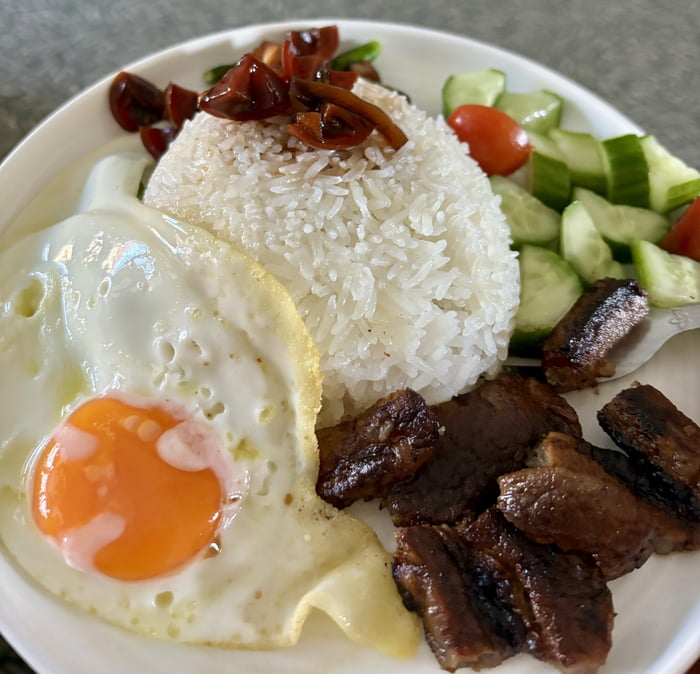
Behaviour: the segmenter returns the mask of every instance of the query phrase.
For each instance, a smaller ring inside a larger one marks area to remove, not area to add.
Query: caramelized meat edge
[[[512,609],[513,601],[510,581],[504,576],[495,560],[464,544],[454,527],[447,526],[417,525],[396,531],[396,546],[392,566],[394,578],[407,608],[416,612],[422,617],[427,642],[443,670],[451,671],[463,667],[477,669],[496,666],[519,651],[524,646],[525,628],[522,619]]]
[[[611,645],[611,632],[614,615],[611,596],[600,571],[588,558],[562,552],[554,547],[531,541],[493,508],[469,525],[416,525],[399,530],[396,535],[397,547],[393,561],[393,574],[407,607],[422,615],[427,640],[441,667],[449,671],[466,666],[476,669],[495,665],[518,652],[527,652],[569,674],[594,674],[605,661]]]
[[[344,508],[358,500],[366,500],[384,496],[395,483],[412,475],[434,452],[438,439],[439,423],[421,396],[411,389],[405,389],[382,399],[358,417],[344,421],[337,425],[316,431],[321,459],[316,491],[323,499],[339,508]]]
[[[588,291],[582,294],[573,306],[545,339],[542,350],[542,366],[546,380],[560,393],[594,385],[597,378],[613,376],[616,366],[607,359],[611,350],[639,323],[647,316],[649,308],[646,291],[634,280],[606,278],[600,280]]]
[[[465,530],[463,536],[468,543],[496,558],[509,575],[515,588],[516,610],[522,616],[527,628],[526,650],[537,658],[571,674],[593,674],[605,663],[612,643],[611,633],[615,614],[610,591],[600,570],[588,557],[570,553],[563,553],[553,546],[541,544],[531,540],[507,521],[497,509],[493,508],[487,511]]]
[[[474,518],[495,502],[498,492],[497,477],[523,467],[530,449],[549,431],[561,431],[576,436],[581,436],[581,428],[575,410],[546,383],[514,374],[503,373],[494,379],[483,383],[474,390],[431,408],[444,430],[433,455],[409,480],[395,484],[383,502],[397,527],[421,523],[441,524]]]
[[[646,501],[658,508],[674,523],[683,530],[685,540],[681,547],[688,549],[700,548],[700,427],[679,410],[669,399],[651,385],[638,385],[621,391],[599,411],[597,417],[601,427],[623,451],[612,451],[591,447],[587,448],[591,456],[608,471]]]
[[[530,538],[541,543],[557,545],[558,549],[591,555],[608,581],[642,566],[654,550],[655,537],[659,534],[658,519],[653,508],[644,502],[618,480],[608,474],[597,462],[579,450],[579,446],[588,444],[584,440],[559,433],[550,433],[539,444],[528,463],[529,467],[500,477],[497,506],[507,519]]]
[[[319,494],[343,507],[357,499],[381,496],[398,529],[392,571],[405,605],[422,616],[427,640],[443,670],[492,667],[523,650],[569,674],[594,674],[606,660],[610,647],[614,613],[607,581],[641,566],[652,553],[700,547],[700,429],[652,386],[637,386],[620,393],[599,411],[598,420],[622,451],[603,449],[584,441],[575,411],[551,384],[504,372],[469,393],[430,408],[414,391],[402,391],[377,403],[361,417],[318,432],[322,455]]]

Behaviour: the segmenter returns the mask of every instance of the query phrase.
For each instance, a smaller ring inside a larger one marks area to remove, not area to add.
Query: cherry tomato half
[[[504,112],[492,107],[475,104],[467,104],[456,107],[449,116],[447,122],[461,141],[468,143],[471,155],[488,175],[508,175],[522,166],[528,159],[532,148],[526,132],[518,122]]]
[[[697,196],[685,212],[674,225],[669,232],[660,243],[660,246],[669,252],[689,257],[700,262],[700,196]]]

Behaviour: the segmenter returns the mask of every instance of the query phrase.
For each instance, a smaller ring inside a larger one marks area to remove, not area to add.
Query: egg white
[[[321,502],[314,490],[317,462],[314,427],[321,395],[318,354],[284,288],[247,257],[198,228],[170,220],[133,197],[146,161],[140,155],[115,155],[102,160],[92,175],[79,214],[19,241],[0,254],[0,428],[0,535],[6,548],[19,565],[50,592],[117,625],[155,638],[238,647],[264,648],[294,644],[309,610],[316,606],[327,612],[354,640],[396,655],[409,656],[417,644],[416,621],[402,606],[390,574],[387,554],[369,527]],[[58,422],[85,399],[110,391],[180,405],[216,431],[247,481],[239,512],[220,533],[221,554],[202,558],[170,577],[127,583],[72,568],[35,528],[28,508],[27,481],[33,455]]]

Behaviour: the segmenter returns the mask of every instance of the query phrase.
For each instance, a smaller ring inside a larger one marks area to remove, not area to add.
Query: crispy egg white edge
[[[298,510],[300,519],[313,519],[326,525],[319,537],[327,544],[343,551],[342,557],[324,568],[322,580],[305,594],[285,627],[286,635],[284,639],[261,640],[252,645],[270,646],[291,644],[296,641],[305,618],[313,607],[317,606],[330,613],[351,638],[396,655],[408,655],[415,647],[417,628],[415,620],[402,606],[390,575],[387,555],[369,527],[321,502],[313,489],[318,462],[314,430],[316,415],[320,405],[321,379],[316,348],[305,329],[287,292],[277,281],[250,259],[207,235],[211,240],[210,245],[223,256],[227,255],[245,260],[244,267],[268,297],[274,297],[273,305],[280,314],[275,318],[279,337],[289,350],[296,368],[296,379],[299,383],[294,394],[298,411],[297,446],[306,468],[300,472],[306,479],[305,499],[298,497],[304,506]],[[149,208],[149,218],[158,218],[160,228],[177,228],[192,240],[201,242],[205,233],[197,227],[169,222],[165,226],[159,213]],[[365,590],[362,601],[358,603],[357,582],[364,580]],[[140,217],[146,214],[145,207],[132,198],[130,208],[138,208]],[[121,200],[130,198],[124,191],[112,204],[111,208],[119,208]],[[346,544],[354,537],[359,541],[359,545]],[[348,582],[349,575],[356,578],[356,583]],[[134,162],[135,158],[123,159],[127,162]],[[368,576],[375,581],[367,584]],[[352,611],[345,606],[349,601]]]

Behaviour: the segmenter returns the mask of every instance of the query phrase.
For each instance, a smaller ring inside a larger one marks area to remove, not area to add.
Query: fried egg
[[[77,214],[0,252],[0,428],[0,548],[49,592],[116,625],[153,638],[230,647],[267,648],[295,644],[307,615],[315,606],[330,615],[352,640],[400,657],[412,655],[419,633],[414,617],[404,609],[391,577],[389,557],[370,527],[322,502],[314,492],[318,461],[314,428],[321,397],[320,357],[285,289],[256,263],[203,230],[167,218],[140,203],[134,196],[146,162],[140,155],[110,155],[96,166]]]

